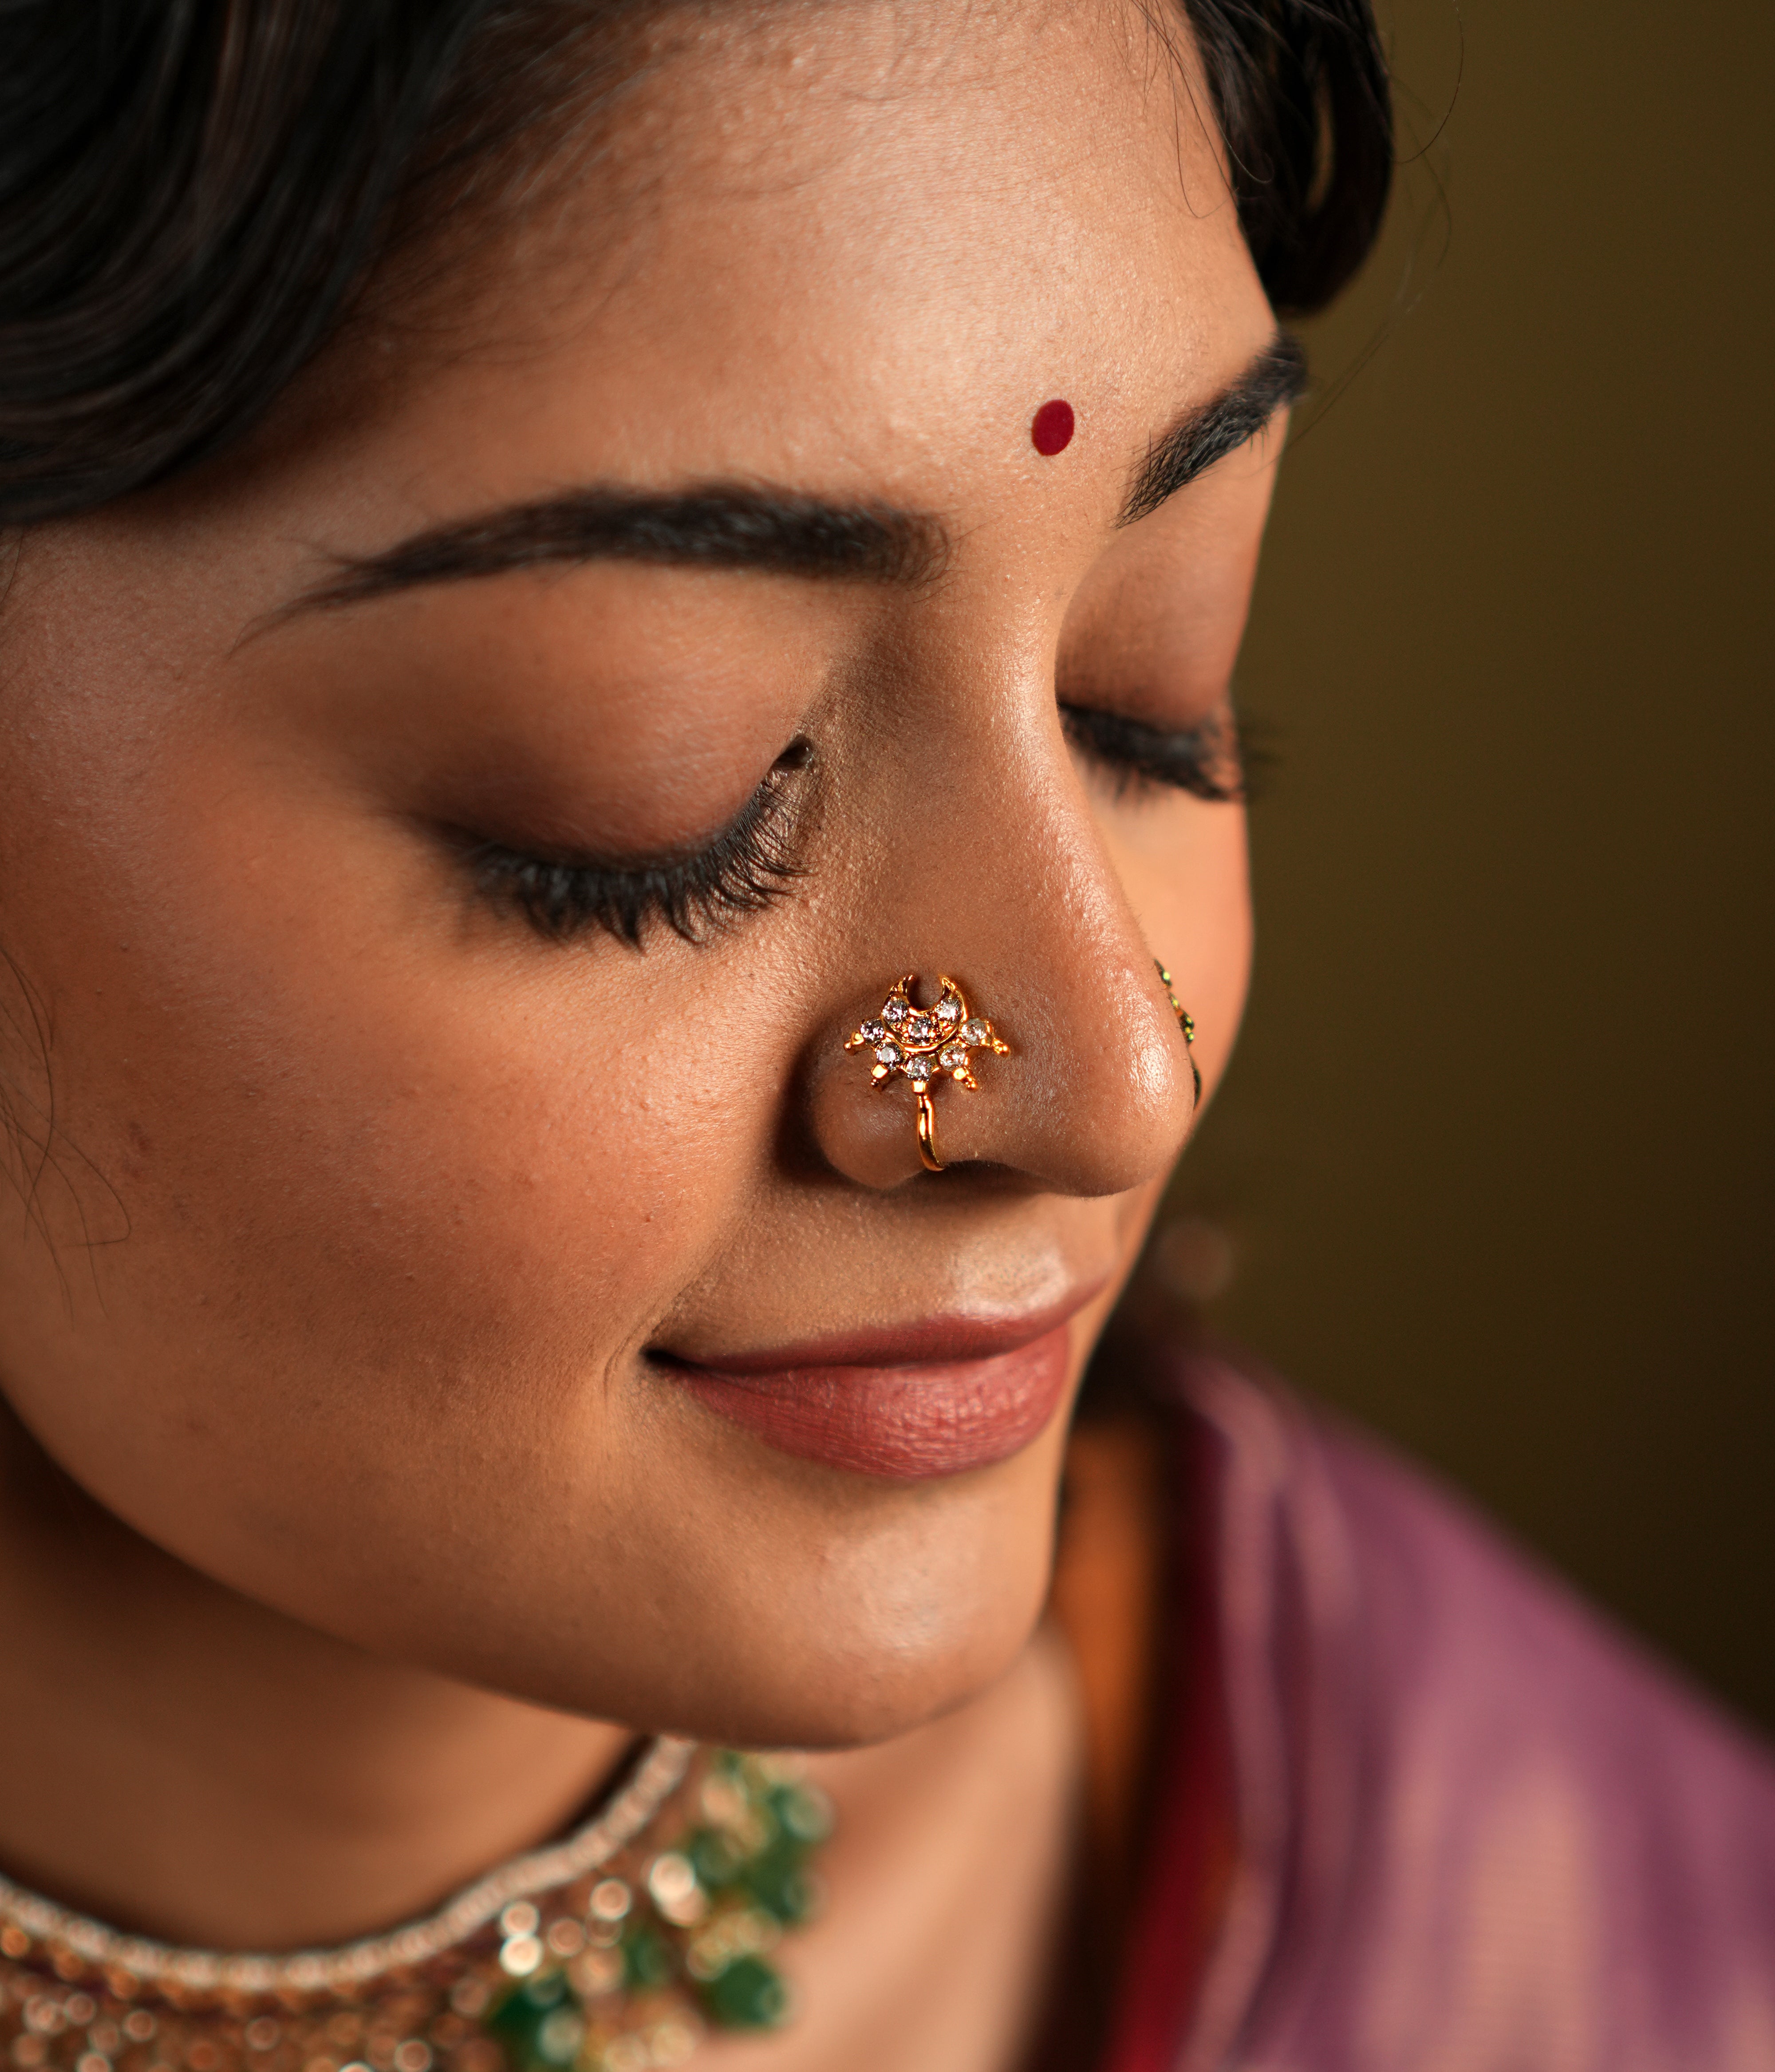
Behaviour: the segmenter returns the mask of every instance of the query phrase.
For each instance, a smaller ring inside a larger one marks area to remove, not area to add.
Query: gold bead
[[[507,1975],[515,1978],[528,1977],[537,1970],[542,1960],[543,1949],[540,1942],[532,1934],[514,1935],[501,1947],[499,1959],[501,1967]]]

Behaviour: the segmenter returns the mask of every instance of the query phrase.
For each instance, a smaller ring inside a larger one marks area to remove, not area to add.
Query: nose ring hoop
[[[935,1138],[935,1114],[934,1104],[927,1091],[917,1096],[916,1128],[920,1160],[927,1170],[938,1172],[944,1170],[943,1162],[938,1155]]]
[[[1155,959],[1155,969],[1165,991],[1171,1009],[1177,1018],[1184,1040],[1192,1072],[1194,1088],[1194,1105],[1199,1107],[1202,1094],[1202,1076],[1194,1054],[1193,1044],[1196,1030],[1193,1016],[1183,1008],[1177,995],[1172,976],[1161,962]]]
[[[862,1021],[845,1041],[847,1052],[867,1047],[874,1053],[871,1078],[878,1089],[902,1076],[912,1086],[917,1098],[916,1131],[920,1162],[931,1173],[945,1170],[937,1149],[933,1087],[946,1076],[969,1091],[978,1091],[969,1054],[981,1050],[1008,1055],[1011,1048],[985,1018],[972,1013],[960,985],[948,975],[939,975],[940,998],[930,1008],[919,1008],[910,997],[918,974],[909,972],[894,984],[877,1013]]]

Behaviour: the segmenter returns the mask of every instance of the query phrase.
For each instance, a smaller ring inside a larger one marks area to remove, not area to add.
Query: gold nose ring
[[[873,1052],[873,1080],[879,1089],[899,1076],[910,1083],[917,1097],[916,1127],[919,1157],[925,1169],[934,1173],[944,1169],[937,1150],[932,1087],[945,1076],[970,1091],[978,1091],[969,1054],[982,1050],[1009,1055],[1010,1048],[986,1018],[972,1013],[959,983],[947,975],[939,975],[940,997],[931,1007],[919,1008],[910,996],[918,975],[910,972],[894,983],[877,1014],[863,1020],[846,1039],[846,1051],[867,1048]]]
[[[1185,1045],[1193,1075],[1194,1105],[1199,1106],[1202,1092],[1202,1076],[1194,1056],[1193,1046],[1196,1030],[1193,1016],[1182,1007],[1176,993],[1172,976],[1161,962],[1155,960],[1155,967],[1172,1010],[1177,1018]]]

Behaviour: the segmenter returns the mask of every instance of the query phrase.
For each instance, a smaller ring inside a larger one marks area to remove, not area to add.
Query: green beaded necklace
[[[791,1996],[774,1961],[782,1934],[807,1919],[817,1897],[808,1859],[832,1828],[830,1805],[790,1762],[661,1738],[642,1749],[628,1777],[594,1816],[563,1840],[499,1866],[425,1918],[335,1948],[257,1955],[183,1948],[126,1934],[0,1877],[0,2055],[15,2072],[639,2072],[683,2062],[708,2027],[767,2030],[787,2018]]]
[[[643,2065],[680,2062],[696,2041],[696,2016],[726,2029],[779,2027],[791,2012],[790,1990],[770,1957],[783,1933],[807,1920],[818,1897],[808,1859],[831,1832],[832,1812],[824,1796],[773,1760],[719,1749],[709,1753],[684,1794],[684,1828],[639,1866],[639,1878],[605,1875],[584,1896],[584,1917],[567,1908],[545,1922],[535,1907],[507,1910],[500,1963],[512,1982],[490,2000],[481,2019],[516,2072],[638,2072]]]

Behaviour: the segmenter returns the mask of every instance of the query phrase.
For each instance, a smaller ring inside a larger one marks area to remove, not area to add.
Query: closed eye
[[[1246,769],[1239,726],[1230,706],[1223,706],[1192,728],[1177,730],[1158,729],[1124,715],[1095,708],[1062,704],[1060,713],[1066,737],[1076,752],[1107,775],[1119,796],[1154,787],[1179,790],[1211,803],[1238,803],[1247,798]]]
[[[465,841],[466,860],[477,890],[491,902],[519,915],[545,938],[564,942],[591,930],[602,931],[640,951],[651,929],[661,923],[688,943],[699,944],[741,917],[770,905],[803,873],[794,853],[791,779],[811,758],[811,744],[799,739],[786,750],[740,813],[714,837],[695,850],[620,861],[538,856],[492,841]]]

